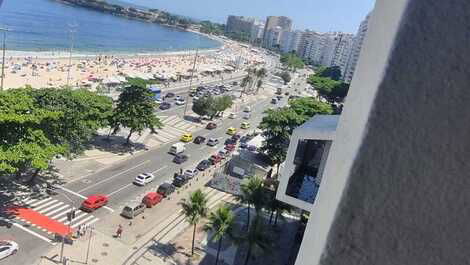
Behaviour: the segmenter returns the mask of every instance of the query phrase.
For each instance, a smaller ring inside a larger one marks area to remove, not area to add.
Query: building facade
[[[263,41],[262,43],[264,48],[271,49],[279,48],[281,44],[281,39],[283,34],[292,30],[292,21],[290,18],[283,16],[269,16],[266,21],[263,36]]]
[[[226,27],[225,29],[226,33],[242,34],[248,37],[251,37],[252,31],[255,21],[255,19],[253,18],[241,16],[237,16],[229,15],[227,19]]]
[[[360,55],[364,40],[366,36],[368,30],[368,26],[370,17],[369,13],[363,21],[362,21],[360,25],[357,33],[354,40],[352,50],[349,57],[345,72],[343,78],[346,83],[350,83],[353,77],[358,60]]]

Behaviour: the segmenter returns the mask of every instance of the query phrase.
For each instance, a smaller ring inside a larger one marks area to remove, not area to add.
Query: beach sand
[[[60,53],[44,52],[40,53],[8,51],[6,56],[4,85],[5,89],[23,87],[28,84],[34,88],[57,87],[68,85],[74,87],[88,87],[93,90],[100,84],[105,84],[111,80],[123,80],[127,76],[133,77],[145,75],[161,75],[175,79],[179,76],[188,76],[193,66],[196,51],[169,52],[157,54],[112,55],[84,54],[72,53],[69,75],[69,53],[64,52]],[[264,62],[263,56],[249,47],[230,41],[224,41],[223,47],[215,50],[203,50],[198,52],[199,56],[196,67],[196,77],[206,70],[223,69],[228,66],[240,67],[241,69]]]

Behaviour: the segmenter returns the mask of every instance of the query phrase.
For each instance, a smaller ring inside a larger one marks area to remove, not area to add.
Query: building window
[[[300,140],[298,144],[294,159],[294,164],[295,168],[292,176],[290,176],[286,192],[286,194],[309,203],[313,203],[319,188],[321,177],[321,169],[328,153],[329,148],[331,145],[331,141],[319,140]]]

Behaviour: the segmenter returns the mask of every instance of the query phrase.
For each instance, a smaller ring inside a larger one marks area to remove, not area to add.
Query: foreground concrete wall
[[[319,195],[312,212],[296,265],[358,265],[362,264],[381,265],[459,265],[470,264],[470,162],[466,161],[470,158],[470,1],[466,0],[379,0],[372,15],[370,27],[347,101],[327,163]]]

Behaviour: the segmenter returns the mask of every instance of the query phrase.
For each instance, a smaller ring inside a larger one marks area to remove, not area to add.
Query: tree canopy
[[[131,80],[120,95],[111,120],[111,125],[113,129],[113,133],[116,133],[123,127],[129,128],[129,133],[127,137],[127,143],[129,143],[130,138],[134,132],[142,133],[143,130],[150,129],[152,133],[155,133],[157,128],[162,128],[163,125],[155,114],[156,103],[150,90],[139,80]]]
[[[193,105],[192,108],[193,112],[201,116],[208,116],[212,118],[217,115],[224,111],[232,106],[233,102],[232,97],[225,95],[227,96],[222,96],[214,97],[210,96],[206,97],[202,97],[198,99],[193,101]]]
[[[291,76],[289,72],[285,71],[281,72],[279,72],[274,75],[276,75],[282,78],[283,80],[285,85],[291,81]]]
[[[321,67],[317,69],[317,73],[316,75],[320,77],[324,77],[329,78],[333,80],[338,81],[340,80],[342,76],[341,69],[339,66],[334,66],[330,67]]]
[[[293,71],[298,70],[296,69],[301,69],[305,67],[305,65],[303,61],[300,57],[295,54],[295,52],[292,52],[288,53],[282,54],[280,60],[283,65],[289,69]]]
[[[319,93],[321,95],[326,98],[330,101],[337,101],[342,102],[347,95],[349,88],[349,84],[340,81],[341,77],[341,70],[337,65],[332,67],[321,67],[318,69],[316,74],[309,76],[307,82],[313,86]]]

